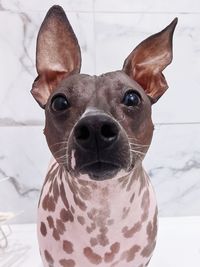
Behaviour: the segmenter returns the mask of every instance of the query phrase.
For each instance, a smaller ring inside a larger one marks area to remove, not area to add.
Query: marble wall
[[[0,210],[5,211],[15,211],[18,215],[14,222],[34,222],[38,197],[50,156],[43,134],[44,114],[30,94],[32,82],[36,76],[35,67],[35,48],[37,32],[44,16],[50,6],[56,3],[62,5],[67,14],[81,45],[83,61],[82,73],[97,74],[121,68],[125,58],[140,41],[152,34],[159,31],[169,24],[174,17],[178,17],[179,21],[174,38],[174,61],[164,72],[170,88],[153,108],[153,118],[155,125],[155,132],[151,147],[144,164],[150,175],[156,191],[159,204],[160,216],[200,215],[200,63],[200,5],[199,0],[176,0],[170,1],[148,0],[126,0],[122,1],[118,0],[60,0],[56,1],[46,0],[42,1],[10,0],[0,0],[0,71],[1,75],[0,106],[0,179],[10,178],[0,183]]]

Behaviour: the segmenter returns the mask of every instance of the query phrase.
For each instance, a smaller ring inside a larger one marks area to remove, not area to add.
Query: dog
[[[44,132],[48,145],[53,156],[41,193],[38,209],[38,237],[41,257],[45,267],[92,267],[96,266],[123,267],[143,267],[148,265],[156,244],[157,228],[157,207],[155,194],[147,174],[143,168],[142,162],[151,142],[154,128],[151,117],[151,107],[162,95],[169,88],[162,72],[172,60],[172,39],[175,27],[177,23],[177,18],[162,31],[151,36],[138,45],[125,60],[122,70],[111,72],[97,76],[92,76],[80,73],[81,63],[81,54],[79,45],[76,37],[63,9],[59,6],[53,6],[48,12],[40,28],[37,40],[36,59],[36,66],[38,75],[33,84],[31,92],[38,103],[45,111],[46,119]]]

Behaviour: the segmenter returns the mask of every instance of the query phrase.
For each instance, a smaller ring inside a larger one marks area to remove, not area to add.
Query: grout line
[[[156,123],[154,124],[160,126],[164,125],[162,126],[169,125],[173,125],[171,126],[176,125],[200,125],[200,122],[165,122],[167,123],[164,122],[162,123]]]
[[[67,10],[65,7],[64,9],[67,14],[73,13],[88,14],[94,13],[99,14],[153,14],[157,15],[162,14],[172,14],[191,15],[199,15],[200,13],[200,11],[180,11],[176,10],[172,11],[145,11],[141,10],[135,11],[121,11],[115,10],[117,11],[109,10],[95,10],[94,3],[92,9],[93,10]],[[37,13],[42,13],[47,11],[49,9],[47,8],[48,9],[34,10],[29,9],[19,10],[11,10],[13,9],[7,10],[0,10],[0,12],[10,11],[10,10],[16,13],[28,12]]]
[[[167,11],[169,12],[165,11],[141,11],[143,10],[139,11],[113,11],[109,10],[105,11],[101,10],[98,10],[93,12],[101,14],[103,13],[106,14],[159,14],[157,15],[162,14],[177,14],[188,15],[192,14],[193,15],[199,15],[200,13],[200,11],[193,12],[191,11],[192,12],[184,11]]]
[[[44,124],[43,122],[29,123],[23,122],[25,123],[21,122],[13,122],[15,123],[5,124],[0,124],[0,128],[7,127],[39,127],[43,126],[44,128]],[[154,123],[155,126],[168,126],[185,125],[200,125],[200,122],[165,122],[161,123],[163,122],[157,122],[159,123]]]

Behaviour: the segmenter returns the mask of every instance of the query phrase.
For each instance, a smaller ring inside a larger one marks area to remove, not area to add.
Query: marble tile
[[[30,91],[33,81],[36,77],[35,62],[35,57],[36,37],[41,23],[44,17],[46,12],[31,12],[6,11],[0,11],[0,56],[1,60],[0,69],[1,77],[0,100],[0,124],[17,124],[21,122],[25,124],[31,124],[40,123],[44,120],[43,112],[32,97]],[[92,14],[80,13],[69,13],[68,17],[79,40],[82,52],[82,72],[87,73],[94,73],[94,62],[95,58],[94,53],[94,39],[93,18]]]
[[[197,267],[199,266],[200,258],[200,249],[199,245],[200,233],[199,227],[200,221],[200,217],[182,217],[176,218],[170,217],[172,218],[160,218],[158,228],[158,238],[156,247],[151,261],[148,267],[154,267],[158,266],[167,267],[186,267],[190,266]]]
[[[12,211],[18,215],[14,221],[23,222],[30,222],[35,221],[35,216],[37,208],[37,204],[42,184],[44,180],[50,157],[49,151],[47,147],[45,138],[42,132],[42,127],[28,127],[0,127],[0,144],[1,148],[0,155],[0,179],[9,178],[8,180],[1,182],[0,191],[0,205],[2,213]]]
[[[157,244],[152,258],[148,267],[173,267],[177,266],[186,267],[190,266],[195,267],[199,267],[200,257],[200,246],[199,242],[200,236],[200,230],[199,226],[200,222],[200,217],[183,217],[179,218],[159,218],[158,237]],[[12,234],[8,236],[8,248],[0,251],[0,255],[1,267],[42,267],[38,246],[36,234],[36,226],[33,224],[26,224],[22,225],[11,225]]]
[[[165,126],[156,125],[152,143],[144,162],[144,165],[150,176],[156,192],[158,203],[160,216],[189,216],[200,215],[200,129],[200,125],[193,125]],[[0,127],[0,144],[1,148],[0,155],[0,180],[10,176],[10,179],[1,183],[0,190],[0,203],[1,211],[7,212],[12,211],[20,215],[13,221],[19,223],[30,222],[34,222],[36,213],[39,195],[48,165],[50,157],[50,153],[48,148],[40,126],[26,127],[18,126],[20,127]]]
[[[8,245],[6,249],[0,250],[0,257],[1,267],[36,267],[41,267],[43,266],[41,262],[38,246],[36,230],[36,225],[30,224],[24,224],[22,225],[12,225],[11,228],[11,233],[7,236],[8,241]],[[3,230],[6,230],[6,226],[2,226]]]
[[[156,192],[158,203],[160,216],[177,216],[200,215],[200,125],[178,125],[174,126],[156,126],[152,143],[144,162],[144,165],[150,176]]]
[[[95,6],[95,11],[98,12],[124,12],[131,13],[129,12],[146,13],[151,13],[158,12],[163,13],[178,12],[183,13],[195,12],[195,13],[200,11],[200,7],[199,2],[198,0],[182,0],[184,1],[176,0],[170,0],[166,1],[152,0],[151,1],[145,0],[126,0],[122,1],[118,0],[112,0],[108,1],[104,0],[94,0]]]
[[[154,122],[160,122],[165,123],[174,122],[189,122],[200,121],[199,103],[200,95],[199,85],[200,81],[199,68],[200,70],[200,31],[199,14],[146,14],[142,13],[138,14],[98,13],[95,16],[96,50],[96,70],[97,74],[115,70],[121,69],[125,59],[134,48],[143,40],[149,36],[159,31],[169,24],[175,16],[179,16],[179,22],[174,37],[174,58],[172,64],[165,69],[164,73],[169,85],[169,89],[153,107],[153,116]]]
[[[0,0],[0,5],[1,9],[4,9],[14,11],[45,11],[45,12],[53,5],[60,5],[66,10],[72,12],[76,11],[83,12],[89,12],[93,10],[93,1],[91,0],[78,0],[74,1],[66,0],[49,0],[41,1],[37,0],[33,1],[19,0]]]

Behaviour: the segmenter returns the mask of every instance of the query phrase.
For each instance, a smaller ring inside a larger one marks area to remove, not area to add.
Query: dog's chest
[[[154,249],[157,229],[157,211],[154,193],[144,174],[137,178],[123,177],[114,183],[108,182],[98,187],[96,182],[89,182],[81,180],[79,182],[75,182],[69,177],[55,164],[53,164],[48,174],[42,191],[39,205],[38,228],[38,237],[40,245],[40,251],[46,267],[74,267],[91,266],[134,267],[144,267],[148,262]]]

